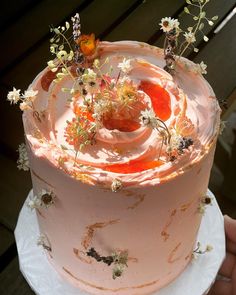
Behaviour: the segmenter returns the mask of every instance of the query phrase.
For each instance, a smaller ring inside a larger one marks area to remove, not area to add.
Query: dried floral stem
[[[204,4],[202,7],[200,0],[199,2],[199,6],[197,5],[193,5],[198,7],[200,11],[199,12],[199,18],[194,31],[193,34],[195,36],[197,31],[198,31],[202,18],[201,16],[203,11],[202,8],[203,10]],[[188,48],[191,43],[187,42],[187,44],[183,50],[179,55],[179,58],[182,57],[185,52]]]

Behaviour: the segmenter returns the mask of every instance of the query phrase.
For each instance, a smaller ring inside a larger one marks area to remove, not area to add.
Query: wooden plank
[[[185,2],[184,0],[174,1],[176,0],[166,0],[161,2],[154,0],[143,1],[143,4],[136,9],[118,26],[109,34],[106,36],[106,40],[114,41],[115,40],[128,40],[147,41],[158,29],[158,24],[162,17],[174,14]]]
[[[1,31],[5,29],[11,24],[15,22],[26,13],[41,1],[42,0],[33,0],[35,1],[29,0],[11,0],[11,4],[10,6],[8,1],[2,1],[1,4],[1,12],[0,25],[0,29]]]
[[[225,99],[231,94],[235,87],[236,67],[236,57],[235,59],[236,45],[235,31],[236,23],[236,14],[225,26],[224,28],[209,41],[207,45],[197,56],[194,60],[195,62],[199,62],[203,60],[208,66],[208,73],[206,77],[215,91],[216,95],[219,99]]]
[[[0,167],[1,165],[0,174],[0,192],[1,190],[0,199],[1,204],[0,209],[0,222],[12,230],[14,230],[17,221],[18,215],[26,197],[27,197],[29,191],[32,186],[29,172],[24,172],[17,169],[16,163],[12,160],[7,158],[0,154]]]
[[[30,47],[34,45],[37,41],[47,35],[49,31],[49,25],[53,24],[57,25],[67,16],[80,5],[86,0],[69,0],[71,1],[57,0],[56,2],[51,0],[44,0],[36,6],[28,13],[21,18],[18,22],[14,23],[7,29],[1,33],[1,52],[6,54],[0,54],[0,60],[1,68],[3,69],[10,63],[23,53]],[[57,13],[54,12],[56,8]]]
[[[95,32],[97,35],[100,34],[113,23],[115,18],[119,18],[134,2],[134,0],[128,0],[130,1],[123,0],[121,1],[115,0],[107,2],[106,0],[96,0],[90,5],[80,13],[80,15],[83,27],[82,28],[82,32]],[[44,42],[38,45],[39,46],[24,59],[20,62],[2,78],[2,82],[10,88],[12,84],[13,85],[18,88],[25,89],[38,73],[41,70],[46,66],[46,62],[51,59],[51,55],[49,51],[49,39]],[[98,14],[97,12],[102,2],[106,9],[101,10],[101,13]]]
[[[35,293],[31,290],[29,286],[20,272],[17,258],[15,258],[0,275],[0,294],[3,295],[34,295]]]
[[[110,25],[130,8],[138,0],[114,0],[110,1],[104,0],[95,0],[81,13],[81,20],[82,32],[89,33],[93,32],[97,36],[106,30]]]
[[[14,243],[14,236],[12,232],[11,232],[5,227],[1,224],[0,225],[0,257],[10,246],[10,245]]]

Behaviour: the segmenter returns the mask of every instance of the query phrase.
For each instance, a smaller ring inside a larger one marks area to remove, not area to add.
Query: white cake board
[[[181,275],[174,281],[166,287],[157,292],[152,295],[205,295],[214,281],[225,256],[225,243],[224,222],[223,217],[213,194],[208,190],[209,195],[213,200],[213,205],[208,205],[201,224],[197,240],[204,247],[208,244],[213,245],[213,250],[203,255],[199,255],[197,259],[192,261]],[[15,231],[15,235],[19,257],[20,270],[29,284],[36,294],[41,295],[85,295],[89,293],[82,291],[63,279],[54,269],[49,262],[45,252],[38,246],[36,242],[40,234],[35,211],[31,211],[26,205],[27,199],[21,211]],[[32,194],[32,190],[28,195],[27,200]]]

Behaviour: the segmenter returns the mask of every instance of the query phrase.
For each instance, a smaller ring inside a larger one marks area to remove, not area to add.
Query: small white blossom
[[[97,82],[96,81],[97,75],[92,69],[88,68],[82,76],[81,78],[83,82],[87,84],[92,82],[93,83]]]
[[[199,65],[198,63],[196,66],[196,72],[202,74],[207,74],[207,69],[206,71],[207,67],[207,66],[202,60]]]
[[[93,63],[93,64],[95,68],[99,68],[100,64],[100,63],[99,59],[95,59]]]
[[[16,104],[20,99],[20,91],[22,90],[18,89],[18,90],[14,87],[12,91],[9,92],[7,96],[7,100],[9,100],[11,104]]]
[[[27,206],[32,210],[34,209],[38,209],[40,208],[42,204],[41,199],[37,196],[36,195],[34,196],[27,202]]]
[[[122,62],[118,64],[118,66],[116,67],[120,68],[121,71],[125,74],[127,74],[131,69],[132,68],[130,62],[132,61],[129,59],[124,58]]]
[[[153,110],[151,109],[152,110],[145,109],[147,110],[141,111],[141,115],[139,119],[140,119],[142,125],[145,126],[152,126],[150,127],[155,128],[157,125],[157,121],[156,116]]]
[[[180,24],[178,20],[176,19],[174,19],[170,17],[164,17],[166,18],[162,18],[161,21],[160,25],[162,30],[164,31],[162,32],[168,32],[175,28],[178,29]]]
[[[28,171],[29,169],[29,162],[26,146],[23,142],[22,144],[20,144],[18,148],[19,156],[18,160],[17,161],[17,168],[20,170]]]
[[[23,111],[31,109],[31,106],[28,101],[22,101],[24,102],[20,103],[20,109]]]
[[[29,89],[25,91],[23,95],[23,98],[27,99],[31,99],[31,101],[35,99],[35,98],[38,93],[37,89],[35,92],[33,89]]]
[[[196,40],[195,34],[192,32],[185,32],[184,35],[185,39],[187,43],[194,43]]]

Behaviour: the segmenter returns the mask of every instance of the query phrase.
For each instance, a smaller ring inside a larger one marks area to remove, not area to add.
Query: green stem
[[[59,58],[60,61],[63,65],[69,75],[70,75],[74,82],[77,81],[75,79],[68,68],[66,64],[63,60],[64,59]]]
[[[203,11],[202,10],[203,7],[200,1],[199,2],[199,6],[198,6],[200,11],[199,14],[199,18],[196,26],[194,32],[193,30],[193,35],[195,36],[198,29],[200,25],[202,19],[201,15]],[[181,56],[182,57],[184,53],[188,48],[191,43],[187,43],[187,44],[181,53],[180,53],[179,58],[179,60]]]

